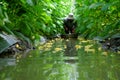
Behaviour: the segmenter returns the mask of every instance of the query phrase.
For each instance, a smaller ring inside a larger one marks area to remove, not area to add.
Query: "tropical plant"
[[[6,9],[4,12],[8,15],[7,17],[8,19],[11,22],[3,24],[7,26],[4,26],[4,28],[7,28],[9,32],[17,34],[18,32],[23,34],[25,36],[33,40],[37,38],[38,38],[38,40],[40,35],[47,36],[47,37],[53,35],[60,33],[64,33],[63,30],[62,21],[63,17],[65,17],[71,10],[72,3],[71,1],[73,0],[69,0],[67,3],[68,0],[60,1],[62,0],[43,0],[45,1],[38,0],[32,1],[34,0],[10,0],[12,1],[6,0],[2,0],[1,4],[2,3],[4,3],[7,5],[4,5]],[[1,29],[6,32],[2,27]],[[2,14],[2,18],[3,17],[3,13],[0,14]],[[3,23],[3,18],[2,19],[2,23]],[[5,15],[4,17],[6,17]]]
[[[38,0],[32,1],[34,0],[10,0],[12,1],[6,0],[2,0],[2,2],[0,2],[0,27],[1,31],[4,31],[11,34],[16,34],[21,33],[25,36],[34,41],[35,39],[39,39],[40,35],[46,36],[48,37],[55,34],[62,33],[63,35],[64,31],[63,29],[62,22],[63,18],[70,12],[76,13],[75,14],[75,16],[77,20],[78,24],[77,30],[76,28],[77,33],[81,33],[83,36],[87,37],[92,38],[96,36],[102,36],[102,37],[106,36],[110,36],[114,34],[116,34],[120,32],[120,13],[119,11],[120,7],[119,5],[120,1],[118,0],[115,1],[111,0],[89,0],[91,1],[85,0],[63,0],[65,1],[57,0],[43,0],[45,1]]]
[[[85,1],[81,0],[76,0],[77,4],[76,5],[77,18],[78,24],[78,29],[77,31],[82,33],[83,35],[87,37],[92,38],[96,36],[102,36],[102,37],[106,36],[110,36],[112,35],[120,32],[120,23],[119,25],[120,21],[120,5],[119,7],[120,2],[119,0],[113,1],[115,0],[83,0]]]

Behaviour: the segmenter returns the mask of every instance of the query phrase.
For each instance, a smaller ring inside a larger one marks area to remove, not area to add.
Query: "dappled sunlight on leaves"
[[[118,54],[120,54],[120,51],[118,51]]]
[[[38,49],[41,50],[44,48],[41,46],[39,46]]]
[[[102,48],[100,47],[99,46],[98,51],[102,51]]]
[[[92,42],[92,40],[88,40],[80,39],[82,43],[87,43]]]
[[[30,55],[29,55],[30,58],[34,56]]]
[[[90,52],[95,53],[95,49],[90,48],[94,45],[86,45],[84,50],[86,51],[84,52]]]
[[[102,49],[100,45],[95,42],[97,41],[91,40],[87,40],[97,37],[101,36],[103,40],[103,38],[112,37],[113,34],[120,33],[120,0],[0,0],[0,30],[10,34],[14,35],[24,42],[25,41],[26,48],[31,50],[30,52],[21,52],[24,46],[22,46],[17,43],[15,46],[21,53],[18,53],[15,59],[6,60],[0,59],[0,80],[120,80],[120,65],[119,61],[120,59],[119,54],[120,56],[120,51],[116,52],[112,52]],[[70,39],[71,37],[67,39],[57,38],[61,36],[56,34],[64,34],[63,19],[69,12],[73,12],[74,14],[75,21],[77,21],[77,26],[75,32],[78,33],[78,39]],[[40,41],[40,37],[41,40],[43,35],[46,39]],[[14,62],[14,66],[10,64]],[[107,44],[108,48],[110,46]],[[5,62],[1,62],[2,60]],[[110,47],[111,49],[111,44]],[[14,47],[13,50],[14,52]]]
[[[82,48],[82,46],[80,45],[75,45],[75,47],[77,50]]]
[[[95,49],[93,49],[85,48],[86,53],[87,52],[90,52],[95,53]]]
[[[48,47],[47,47],[42,50],[46,51],[48,51],[52,50]]]
[[[78,38],[77,40],[67,39],[63,40],[65,39],[60,38],[56,38],[56,39],[48,41],[48,42],[43,45],[41,45],[37,48],[41,51],[45,51],[43,52],[48,51],[52,53],[59,53],[57,54],[64,52],[66,50],[72,50],[72,47],[74,49],[75,48],[77,53],[79,54],[84,53],[84,54],[87,53],[98,53],[102,55],[106,55],[107,57],[108,53],[109,52],[103,52],[103,51],[100,45],[98,44],[93,40],[94,41],[90,40],[86,40],[82,38]]]
[[[53,42],[51,41],[43,45],[41,45],[37,48],[40,50],[44,50],[46,51],[50,50],[51,47],[52,49]]]
[[[107,56],[108,54],[108,52],[102,52],[103,57],[104,56]]]
[[[55,48],[55,52],[56,50],[57,52],[62,50],[62,48]]]
[[[53,43],[47,43],[43,46],[50,48],[51,48]]]
[[[83,43],[87,43],[89,41],[80,41]]]
[[[87,45],[86,44],[85,49],[88,49],[92,47],[94,45]]]

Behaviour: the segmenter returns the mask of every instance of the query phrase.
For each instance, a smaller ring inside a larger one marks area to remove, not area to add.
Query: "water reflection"
[[[77,39],[75,39],[69,38],[71,39],[64,40],[66,46],[65,51],[65,56],[77,56],[76,50],[75,46],[77,42]]]
[[[16,64],[16,59],[12,58],[5,58],[7,59],[0,58],[0,69],[1,71],[4,67],[9,66],[15,66]]]
[[[114,58],[110,56],[108,57],[102,56],[100,56],[96,57],[98,56],[91,57],[85,56],[87,57],[84,57],[79,60],[79,64],[77,65],[79,66],[78,70],[79,74],[79,79],[77,80],[80,80],[82,78],[84,80],[84,79],[91,80],[118,80],[120,79],[119,75],[120,77],[120,68],[119,66],[120,64],[116,62],[116,61],[120,59],[119,57],[114,57]]]
[[[69,74],[68,77],[69,75],[69,80],[78,80],[78,73],[79,75],[77,68],[78,63],[77,65],[78,58],[77,57],[77,52],[75,46],[77,43],[77,39],[73,38],[68,38],[70,39],[65,40],[67,39],[64,40],[66,46],[64,54],[65,57],[67,57],[67,59],[64,59],[65,63],[70,65],[71,69],[70,68],[71,72],[69,70]]]
[[[78,42],[77,40],[70,39],[72,40],[64,40],[60,41],[58,40],[54,42],[57,44],[50,45],[50,49],[44,50],[43,48],[43,51],[37,50],[35,50],[29,53],[29,55],[25,58],[21,59],[13,66],[7,66],[3,69],[0,72],[0,80],[120,80],[120,62],[119,64],[120,57],[116,55],[112,56],[111,55],[105,56],[101,55],[101,52],[94,53],[94,54],[87,52],[87,53],[82,49],[77,50],[75,47],[75,45],[79,43]],[[58,47],[60,48],[64,46],[65,44],[66,46],[63,50],[59,50],[55,53],[52,52],[54,52],[53,50],[55,49],[51,49],[54,48]],[[86,44],[87,43],[83,44],[85,46]],[[52,45],[52,48],[51,47]],[[89,55],[90,54],[92,55]]]

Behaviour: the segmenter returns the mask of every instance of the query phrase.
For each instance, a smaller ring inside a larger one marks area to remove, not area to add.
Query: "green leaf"
[[[110,3],[107,3],[103,6],[102,6],[101,10],[103,11],[107,11],[111,5]]]
[[[94,23],[89,23],[87,26],[87,28],[92,28],[92,27]]]
[[[17,42],[17,38],[16,40],[15,36],[10,35],[3,33],[5,34],[1,34],[0,32],[0,53],[1,53],[5,50],[10,46],[11,46]],[[3,46],[3,44],[4,44],[4,45]]]
[[[24,5],[26,2],[26,0],[20,0]]]
[[[89,6],[89,9],[95,9],[103,5],[102,4],[101,2],[97,2],[99,3],[94,3]]]

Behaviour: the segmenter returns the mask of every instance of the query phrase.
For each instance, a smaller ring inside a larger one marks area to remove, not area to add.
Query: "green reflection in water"
[[[38,50],[31,51],[27,57],[25,58],[21,58],[18,63],[18,59],[15,66],[7,66],[3,68],[0,72],[0,80],[120,80],[120,66],[119,59],[120,61],[119,55],[115,55],[114,53],[108,53],[103,51],[99,49],[99,45],[98,45],[93,41],[82,41],[81,39],[79,40],[72,40],[74,39],[66,40],[57,39],[52,41],[51,41],[43,45],[38,47]]]

